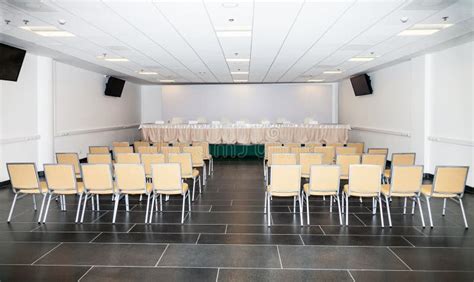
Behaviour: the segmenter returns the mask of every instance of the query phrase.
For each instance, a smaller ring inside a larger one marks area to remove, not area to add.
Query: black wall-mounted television
[[[355,95],[358,96],[371,94],[373,93],[373,89],[372,89],[370,77],[366,74],[362,74],[351,77],[350,79]]]
[[[106,96],[121,97],[125,82],[126,81],[113,77],[109,77],[106,85],[105,94]]]
[[[26,52],[25,50],[20,49],[7,45],[0,43],[0,80],[17,81],[24,59]]]

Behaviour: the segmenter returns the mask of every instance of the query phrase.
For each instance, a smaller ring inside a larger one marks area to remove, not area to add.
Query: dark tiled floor
[[[432,206],[435,229],[422,228],[419,213],[403,215],[402,201],[394,199],[391,207],[393,228],[382,228],[379,215],[372,215],[370,199],[360,203],[357,198],[350,201],[349,227],[340,227],[336,204],[331,214],[329,210],[329,201],[316,198],[310,200],[310,226],[300,226],[299,214],[293,214],[293,200],[274,198],[272,204],[272,227],[266,227],[267,219],[263,212],[264,192],[261,160],[215,160],[215,176],[208,178],[208,184],[193,204],[193,211],[185,216],[185,223],[181,226],[181,198],[172,198],[166,202],[162,213],[154,213],[153,224],[143,224],[146,202],[139,202],[137,198],[130,198],[130,213],[121,202],[116,224],[111,224],[113,206],[109,197],[101,199],[101,212],[93,212],[88,207],[83,224],[74,224],[76,201],[72,196],[68,198],[67,212],[61,212],[56,202],[52,202],[47,224],[36,224],[38,213],[33,210],[31,196],[19,200],[11,224],[5,223],[13,196],[9,189],[0,189],[0,281],[131,281],[135,280],[152,281],[343,281],[474,281],[474,232],[463,228],[459,207],[454,202],[448,201],[446,216],[441,215],[442,202],[434,200]],[[474,226],[474,196],[466,194],[464,202],[469,223]],[[427,210],[423,205],[426,220]]]

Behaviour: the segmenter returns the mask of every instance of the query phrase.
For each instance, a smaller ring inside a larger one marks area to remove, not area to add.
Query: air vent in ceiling
[[[57,11],[42,1],[38,0],[7,0],[8,3],[16,7],[26,11],[35,12],[57,12]]]

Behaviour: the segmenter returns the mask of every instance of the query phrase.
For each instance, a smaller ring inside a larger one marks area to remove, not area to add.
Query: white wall
[[[38,56],[27,53],[19,78],[17,82],[0,81],[0,181],[6,181],[8,177],[5,164],[9,162],[36,162],[40,171],[44,163],[54,162],[54,152],[64,151],[81,152],[80,156],[84,158],[88,145],[108,145],[115,140],[127,140],[132,141],[137,135],[137,126],[140,122],[140,86],[127,82],[121,99],[115,98],[103,97],[105,78],[100,74],[55,62],[50,58]],[[133,128],[121,129],[125,126],[134,126]]]
[[[162,92],[162,87],[158,85],[142,85],[141,88],[141,123],[153,123],[163,119],[162,114],[162,97],[161,90]]]
[[[426,54],[398,64],[370,73],[374,91],[373,95],[355,97],[349,80],[341,81],[339,88],[339,118],[341,123],[348,123],[355,129],[350,132],[350,140],[366,142],[366,147],[388,147],[391,152],[417,152],[417,163],[425,165],[425,172],[433,173],[436,165],[468,165],[474,170],[474,145],[473,87],[472,83],[473,71],[473,42],[469,41],[444,50]],[[474,171],[470,171],[467,185],[474,186]]]
[[[162,118],[167,121],[174,117],[181,117],[185,119],[195,119],[199,117],[204,117],[210,120],[220,120],[224,117],[233,120],[246,119],[252,122],[258,122],[264,118],[274,121],[278,118],[282,117],[294,122],[301,122],[307,117],[313,117],[321,123],[333,123],[333,84],[233,84],[231,85],[182,85],[162,86]],[[157,104],[146,104],[145,107],[157,107]]]

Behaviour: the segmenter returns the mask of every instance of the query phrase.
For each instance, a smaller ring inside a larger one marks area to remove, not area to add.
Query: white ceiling
[[[86,0],[48,0],[42,1],[20,0],[0,0],[0,40],[34,52],[46,53],[62,61],[89,65],[105,73],[147,83],[159,83],[159,79],[173,79],[178,83],[232,83],[234,79],[248,79],[248,83],[304,82],[310,79],[323,79],[328,83],[396,61],[474,31],[473,0],[300,0],[270,1],[266,0],[230,1],[206,0],[202,1]],[[396,34],[416,24],[423,23],[442,23],[445,16],[454,25],[429,36],[402,37]],[[72,33],[75,37],[55,38],[43,37],[20,28],[26,18],[31,26],[52,25]],[[251,28],[251,37],[217,37],[216,30],[242,26]],[[378,56],[375,60],[368,62],[349,62],[350,57],[368,55],[372,52]],[[107,62],[96,57],[104,53],[108,56],[125,57],[129,62]],[[250,58],[249,62],[227,62],[226,58]],[[321,72],[340,68],[343,73],[328,75]],[[158,75],[138,75],[139,70],[156,71]],[[410,18],[405,24],[401,22],[400,17]],[[59,19],[67,20],[65,25],[58,24]],[[250,73],[231,75],[237,71]]]

